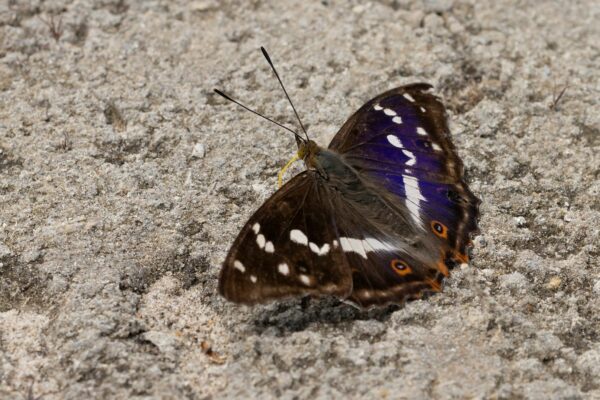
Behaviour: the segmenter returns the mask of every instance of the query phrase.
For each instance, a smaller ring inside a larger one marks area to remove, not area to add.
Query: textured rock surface
[[[600,399],[600,138],[599,1],[571,2],[454,1],[290,2],[244,1],[12,0],[0,2],[0,397],[57,399],[106,398],[306,398],[311,397]],[[326,144],[352,111],[383,90],[414,81],[430,81],[449,108],[453,133],[472,189],[482,200],[481,235],[476,238],[471,268],[454,273],[442,294],[395,309],[359,312],[332,299],[312,302],[305,308],[296,300],[250,309],[229,304],[215,294],[218,271],[230,243],[251,212],[275,190],[277,171],[294,151],[293,137],[212,95],[212,87],[219,87],[281,121],[293,123],[293,116],[259,51],[260,44],[268,47],[309,129],[320,144]]]

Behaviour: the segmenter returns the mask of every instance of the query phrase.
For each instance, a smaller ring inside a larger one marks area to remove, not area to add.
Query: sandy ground
[[[367,3],[332,1],[259,1],[1,0],[0,13],[0,398],[15,399],[285,398],[494,399],[600,399],[600,301],[600,4],[597,0],[525,1],[380,0]],[[482,200],[481,235],[476,237],[472,267],[452,274],[442,294],[398,308],[360,312],[331,298],[303,305],[298,299],[254,308],[234,306],[216,294],[217,276],[228,247],[247,218],[276,188],[276,172],[295,151],[292,136],[214,96],[212,87],[222,88],[281,121],[293,124],[293,116],[258,48],[268,47],[306,124],[319,143],[326,145],[347,117],[366,100],[389,88],[417,81],[431,82],[450,110],[452,131],[472,189]]]

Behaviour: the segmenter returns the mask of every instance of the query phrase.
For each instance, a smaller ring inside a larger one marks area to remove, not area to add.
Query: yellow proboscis
[[[298,153],[296,153],[289,161],[280,171],[278,174],[278,188],[281,188],[282,185],[283,177],[286,171],[294,162],[299,160],[300,159]]]

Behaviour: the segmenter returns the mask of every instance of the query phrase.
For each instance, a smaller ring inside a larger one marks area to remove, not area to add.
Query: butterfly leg
[[[282,185],[283,177],[288,168],[295,162],[299,160],[299,155],[295,154],[288,162],[280,171],[278,174],[278,188],[281,188]]]

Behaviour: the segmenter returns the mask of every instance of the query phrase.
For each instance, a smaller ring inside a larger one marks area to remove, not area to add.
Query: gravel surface
[[[334,1],[0,0],[0,399],[285,398],[494,399],[600,399],[600,1],[381,0],[362,3]],[[453,135],[472,191],[482,199],[480,227],[470,268],[454,272],[441,294],[397,307],[362,312],[332,299],[307,302],[292,300],[251,308],[231,305],[215,293],[220,264],[242,224],[275,189],[277,172],[296,150],[292,135],[238,109],[212,93],[217,86],[281,121],[293,124],[293,115],[258,48],[268,48],[309,131],[324,146],[359,105],[386,89],[417,81],[430,82],[448,107]]]

